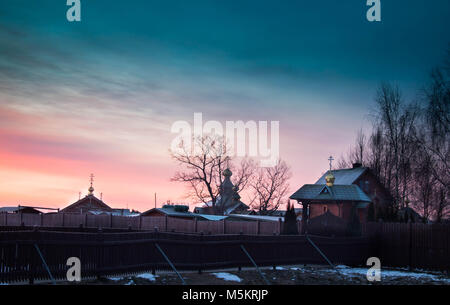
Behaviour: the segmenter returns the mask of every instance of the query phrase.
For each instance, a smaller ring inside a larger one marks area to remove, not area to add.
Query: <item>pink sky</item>
[[[83,197],[87,192],[90,172],[95,174],[94,185],[98,198],[102,192],[104,201],[113,207],[123,208],[127,207],[143,211],[154,206],[154,193],[157,192],[158,207],[168,200],[179,203],[190,203],[192,207],[196,203],[185,199],[186,189],[184,185],[169,180],[178,168],[170,158],[168,153],[171,141],[176,135],[170,133],[171,124],[180,119],[193,121],[193,114],[162,118],[158,121],[148,121],[145,116],[126,109],[117,112],[111,111],[96,114],[94,109],[87,107],[83,113],[76,113],[55,107],[30,107],[14,99],[12,103],[0,105],[0,139],[3,144],[0,148],[0,175],[3,181],[0,186],[0,205],[29,205],[61,208],[77,200],[81,191]],[[287,117],[278,117],[280,124],[280,146],[281,156],[292,168],[293,176],[290,182],[292,192],[305,183],[314,183],[327,167],[327,159],[330,154],[337,156],[346,151],[353,140],[353,127],[341,124],[338,119],[329,118],[323,121],[309,120],[291,120]],[[219,117],[205,116],[204,120],[212,119],[221,121]],[[338,123],[341,128],[334,128]]]

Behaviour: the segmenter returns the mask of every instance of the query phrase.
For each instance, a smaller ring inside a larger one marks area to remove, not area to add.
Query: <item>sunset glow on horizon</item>
[[[280,121],[280,156],[292,168],[291,193],[305,183],[314,183],[328,168],[328,158],[331,154],[337,159],[348,151],[359,129],[371,127],[370,115],[377,85],[384,80],[397,82],[407,98],[414,99],[429,72],[444,57],[448,41],[438,39],[445,36],[450,22],[437,6],[424,11],[419,1],[408,1],[408,13],[401,10],[402,3],[385,2],[386,14],[399,14],[398,18],[375,25],[365,22],[358,6],[333,2],[325,12],[320,8],[323,4],[313,2],[284,4],[273,1],[242,1],[239,13],[234,10],[236,3],[201,1],[187,4],[183,1],[143,1],[133,5],[123,1],[83,1],[83,21],[76,25],[65,21],[66,1],[1,1],[0,13],[0,206],[24,205],[63,208],[87,194],[90,173],[95,174],[95,195],[114,208],[128,208],[144,211],[154,207],[154,194],[157,193],[158,207],[168,201],[193,205],[197,203],[185,197],[186,186],[169,180],[180,167],[169,155],[170,144],[176,134],[171,133],[171,125],[178,120],[193,121],[195,111],[203,113],[204,120],[228,121]],[[418,21],[408,31],[422,34],[406,37],[402,18],[414,18]],[[420,21],[433,18],[433,25]],[[449,2],[442,1],[441,6],[450,7]],[[401,42],[396,39],[400,32],[403,36]],[[330,21],[324,26],[323,19]]]

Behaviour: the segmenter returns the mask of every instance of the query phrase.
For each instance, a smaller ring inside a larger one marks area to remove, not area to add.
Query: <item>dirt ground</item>
[[[263,268],[261,270],[266,279],[272,284],[277,285],[450,285],[450,276],[441,273],[409,272],[405,270],[381,270],[381,281],[377,282],[368,282],[366,275],[367,269],[361,268],[351,268],[343,266],[337,266],[337,268],[331,268],[327,266],[302,266],[281,266],[273,270],[273,268]],[[180,272],[187,285],[257,285],[266,284],[261,275],[253,268],[247,268],[240,271],[236,269],[219,270],[200,273],[196,272]],[[105,285],[180,285],[182,280],[173,272],[165,272],[154,275],[150,273],[144,273],[136,275],[103,278],[99,280],[83,281],[82,284]]]

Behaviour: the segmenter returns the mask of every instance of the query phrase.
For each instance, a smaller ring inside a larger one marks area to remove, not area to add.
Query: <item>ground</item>
[[[271,268],[264,268],[260,270],[271,284],[280,285],[395,285],[450,285],[450,277],[442,273],[432,273],[420,271],[410,272],[406,270],[395,269],[381,270],[381,282],[369,282],[366,277],[367,268],[352,268],[345,266],[336,266],[336,268],[331,268],[327,266],[282,266],[278,267],[274,270]],[[196,272],[181,272],[182,276],[188,285],[220,285],[224,284],[233,285],[259,285],[265,283],[260,274],[253,268],[246,268],[239,271],[236,269],[220,270],[204,272],[201,275]],[[148,273],[144,273],[136,275],[103,278],[99,280],[83,281],[84,284],[143,285],[178,285],[182,282],[174,272],[162,272],[155,275]]]

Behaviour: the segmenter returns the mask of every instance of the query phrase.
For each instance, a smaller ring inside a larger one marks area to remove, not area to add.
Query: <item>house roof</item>
[[[306,184],[293,194],[290,198],[291,199],[302,201],[302,200],[315,201],[348,201],[371,202],[371,199],[356,185],[334,185],[330,187],[325,185],[313,184]]]
[[[188,217],[202,219],[204,220],[217,221],[223,220],[227,218],[227,216],[200,214],[194,213],[187,211],[184,212],[176,211],[174,207],[164,207],[162,208],[154,208],[142,213],[141,216],[145,216],[154,211],[157,211],[171,217]]]
[[[87,196],[70,205],[61,210],[61,212],[65,212],[78,208],[78,206],[85,204],[88,204],[89,208],[84,212],[86,212],[94,210],[109,211],[111,212],[113,210],[107,204],[93,195],[87,195]]]
[[[124,213],[125,212],[120,211],[120,209],[113,209],[113,211],[92,210],[88,213],[95,215],[101,215],[103,214],[117,216],[122,216],[133,217],[140,216],[140,213],[133,213],[129,211]]]
[[[234,219],[243,220],[258,221],[258,220],[262,221],[273,222],[284,221],[284,219],[283,217],[271,216],[253,215],[237,214],[231,214],[233,215],[229,215],[227,219],[230,220],[234,218]]]
[[[230,214],[235,210],[241,206],[245,208],[245,209],[249,209],[249,206],[239,200],[236,200],[234,204],[230,205],[231,204],[226,205],[224,209],[224,214]],[[199,206],[195,207],[194,211],[201,213],[208,210],[212,208],[212,201],[210,201],[206,203],[203,203]],[[216,203],[216,207],[220,207],[221,202],[222,200],[220,195],[218,195]]]
[[[151,213],[152,212],[157,211],[168,216],[175,217],[196,217],[196,214],[193,213],[188,211],[183,212],[175,210],[175,206],[164,206],[166,207],[158,208],[153,208],[149,210],[142,213],[141,212],[141,216],[145,216]]]
[[[341,169],[337,170],[333,170],[331,171],[333,175],[335,178],[334,184],[339,185],[350,185],[354,183],[368,168],[366,167],[356,167],[358,168]],[[328,170],[327,172],[322,175],[322,177],[314,184],[322,185],[326,184],[325,176],[328,174]]]
[[[0,209],[0,213],[16,213],[20,211],[23,211],[31,213],[40,213],[42,212],[32,207],[15,206],[13,207],[1,207]]]

